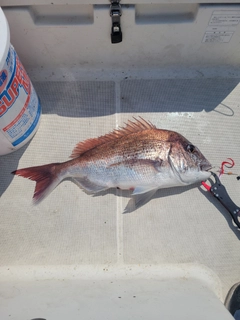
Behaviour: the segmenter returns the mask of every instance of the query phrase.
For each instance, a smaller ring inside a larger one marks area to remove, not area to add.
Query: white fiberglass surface
[[[240,144],[239,125],[240,110],[239,105],[240,88],[238,79],[167,79],[169,80],[124,80],[120,82],[107,81],[51,82],[35,82],[34,85],[40,97],[43,111],[40,127],[32,141],[18,151],[0,158],[1,176],[0,182],[1,242],[1,267],[25,265],[38,266],[80,265],[139,265],[143,264],[156,265],[194,263],[203,265],[211,269],[221,280],[224,296],[232,284],[239,282],[239,241],[240,233],[232,223],[228,212],[213,198],[198,185],[159,190],[149,202],[139,209],[128,214],[121,214],[130,199],[130,193],[117,190],[110,190],[93,197],[85,193],[70,181],[64,181],[39,206],[33,206],[31,202],[35,185],[32,181],[11,175],[11,171],[20,168],[67,160],[77,142],[85,139],[100,136],[123,124],[130,118],[140,116],[161,128],[173,130],[182,134],[198,147],[213,166],[216,173],[222,161],[229,157],[235,160],[235,167],[231,170],[240,174],[239,148]],[[223,175],[222,180],[234,202],[239,205],[239,193],[240,183],[235,176]]]

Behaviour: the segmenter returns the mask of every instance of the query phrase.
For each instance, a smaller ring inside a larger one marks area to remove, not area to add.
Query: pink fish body
[[[94,194],[110,188],[131,189],[136,197],[136,207],[140,206],[151,198],[156,191],[161,188],[165,188],[188,185],[205,180],[210,177],[211,173],[207,171],[211,168],[211,165],[201,152],[186,139],[181,135],[173,131],[157,129],[154,125],[141,118],[139,120],[129,121],[125,128],[119,129],[98,138],[86,140],[77,144],[72,153],[71,160],[61,163],[54,163],[41,166],[19,169],[12,173],[36,181],[36,185],[33,200],[36,205],[41,201],[63,180],[67,178],[71,178],[83,189],[88,193]]]

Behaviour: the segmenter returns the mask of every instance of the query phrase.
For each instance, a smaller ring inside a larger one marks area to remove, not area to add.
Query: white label
[[[14,147],[20,144],[30,136],[34,131],[38,123],[40,117],[41,111],[39,100],[30,80],[13,47],[11,45],[10,47],[7,58],[2,70],[0,70],[0,130],[8,140]]]
[[[240,11],[238,10],[234,11],[214,11],[211,17],[209,22],[209,26],[235,26],[239,24],[240,20]]]
[[[213,43],[228,43],[231,39],[231,38],[234,33],[235,32],[229,32],[217,31],[215,32],[211,31],[207,31],[204,36],[202,42],[209,43],[209,42]]]
[[[203,38],[202,42],[207,43],[228,43],[231,39],[233,35],[236,30],[236,26],[239,24],[240,20],[240,10],[227,10],[221,11],[223,10],[218,10],[213,12],[211,17],[207,28]]]

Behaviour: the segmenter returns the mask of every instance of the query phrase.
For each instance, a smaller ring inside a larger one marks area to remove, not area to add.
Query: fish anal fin
[[[76,145],[71,154],[70,158],[75,158],[92,149],[98,146],[118,139],[128,135],[146,130],[156,129],[156,127],[151,123],[147,121],[140,117],[138,118],[140,119],[134,118],[134,121],[130,121],[130,120],[127,122],[125,127],[122,127],[118,129],[116,129],[109,133],[105,135],[95,138],[88,139],[82,142],[80,142]]]
[[[87,193],[92,194],[94,194],[105,190],[109,188],[108,187],[100,185],[97,184],[91,181],[86,177],[75,177],[71,179],[81,188],[84,189]]]

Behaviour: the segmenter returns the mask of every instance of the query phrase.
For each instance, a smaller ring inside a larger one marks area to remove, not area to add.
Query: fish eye
[[[195,149],[195,148],[192,144],[188,144],[190,145],[187,145],[187,151],[191,153],[193,153]]]

